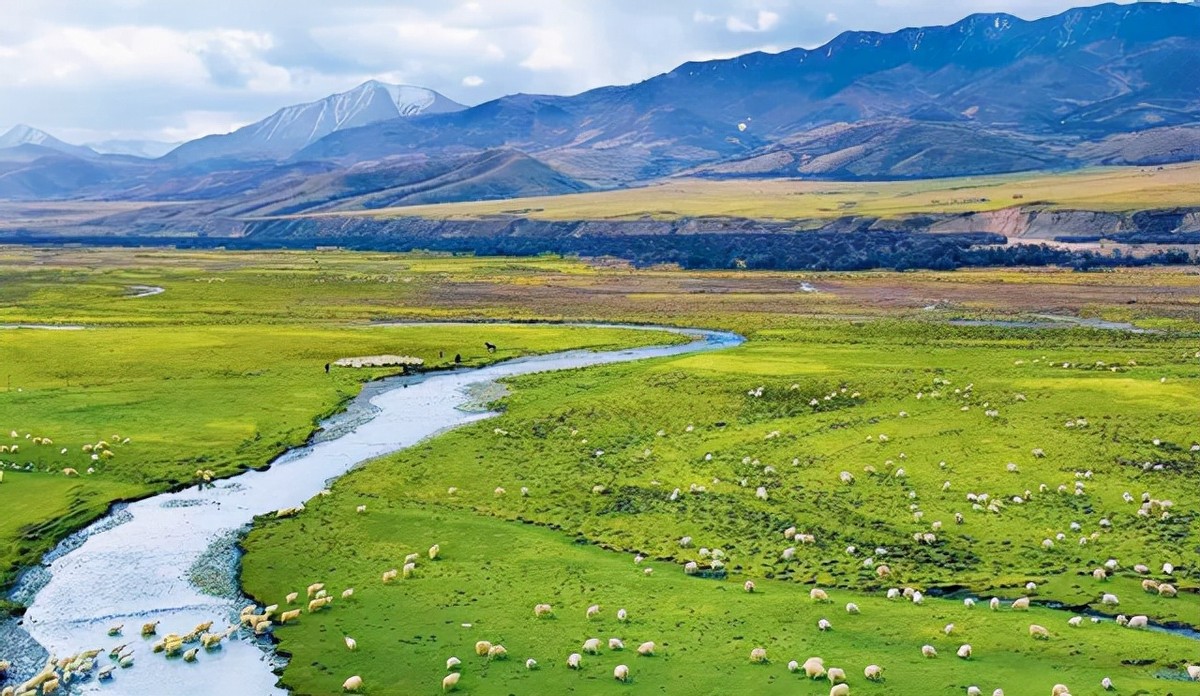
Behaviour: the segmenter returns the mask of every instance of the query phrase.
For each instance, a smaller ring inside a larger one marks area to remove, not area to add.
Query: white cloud
[[[839,20],[838,15],[832,12],[826,13],[825,19],[826,23],[830,24],[837,23]]]
[[[560,30],[552,29],[539,29],[532,32],[535,39],[536,47],[520,64],[520,66],[534,71],[562,70],[571,68],[575,63],[574,57],[568,48],[566,38]]]
[[[478,87],[484,84],[484,79],[477,75],[468,75],[462,79],[461,83],[464,87],[473,88]]]
[[[706,13],[700,10],[696,10],[693,14],[693,22],[698,23],[713,23],[720,19],[720,17],[716,15]]]
[[[731,32],[737,33],[760,32],[768,31],[775,27],[779,23],[780,17],[778,13],[767,10],[759,10],[753,24],[748,23],[740,18],[732,15],[727,18],[726,23],[726,28]]]

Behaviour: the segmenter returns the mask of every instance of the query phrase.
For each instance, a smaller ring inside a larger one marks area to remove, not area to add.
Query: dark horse
[[[494,353],[497,349],[496,345],[489,342],[485,342],[485,346],[489,354],[490,353]]]

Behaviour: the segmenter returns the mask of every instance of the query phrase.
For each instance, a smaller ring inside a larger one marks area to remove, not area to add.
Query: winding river
[[[728,348],[743,342],[738,335],[707,331],[628,326],[622,327],[675,332],[692,338],[689,343],[606,352],[574,351],[511,360],[482,368],[390,378],[367,385],[344,413],[330,419],[310,445],[287,452],[267,470],[246,472],[210,487],[163,494],[116,508],[110,515],[65,541],[18,584],[13,596],[30,604],[20,628],[50,653],[62,656],[101,647],[106,651],[125,642],[134,648],[134,667],[117,670],[111,683],[94,679],[74,685],[78,692],[147,696],[217,694],[277,695],[287,693],[276,686],[276,656],[262,643],[248,639],[227,641],[222,649],[202,654],[194,664],[151,654],[151,640],[139,636],[143,622],[160,621],[160,633],[185,633],[201,622],[214,621],[213,632],[237,622],[237,610],[247,602],[236,591],[237,556],[233,542],[255,516],[298,505],[318,494],[329,482],[367,460],[406,448],[441,431],[495,415],[491,412],[463,408],[479,401],[480,390],[500,379],[519,375]],[[227,591],[196,585],[198,576],[226,580]],[[124,624],[123,637],[109,637],[106,630],[113,624]]]

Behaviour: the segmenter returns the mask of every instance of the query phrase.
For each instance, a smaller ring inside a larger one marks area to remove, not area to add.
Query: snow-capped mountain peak
[[[406,85],[397,85],[371,80],[348,91],[331,95],[317,101],[285,107],[265,119],[223,136],[210,136],[184,145],[174,152],[176,157],[190,161],[225,156],[251,156],[271,158],[285,158],[333,132],[401,117],[460,111],[467,108],[430,89]]]

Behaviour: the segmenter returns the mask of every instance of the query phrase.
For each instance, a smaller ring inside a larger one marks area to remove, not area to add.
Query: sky
[[[0,132],[22,122],[76,144],[114,138],[144,138],[173,142],[230,130],[265,117],[282,106],[315,100],[372,79],[429,87],[470,106],[514,92],[572,94],[600,86],[641,81],[688,61],[728,57],[756,50],[775,52],[798,46],[816,47],[845,30],[891,31],[905,27],[952,23],[973,12],[1005,11],[1032,20],[1093,0],[155,0],[0,0]]]

